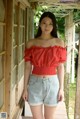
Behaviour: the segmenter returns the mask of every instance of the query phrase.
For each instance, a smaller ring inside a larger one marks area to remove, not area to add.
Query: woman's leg
[[[54,115],[55,117],[56,106],[52,107],[53,106],[44,106],[44,115],[45,119],[55,119],[55,118]]]
[[[43,105],[38,105],[36,106],[30,106],[33,117],[33,119],[44,119],[43,114]]]

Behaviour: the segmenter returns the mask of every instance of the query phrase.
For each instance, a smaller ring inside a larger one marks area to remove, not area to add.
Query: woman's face
[[[40,28],[41,28],[43,34],[50,34],[53,29],[53,24],[52,20],[48,17],[44,17],[46,18],[43,18],[40,24]]]

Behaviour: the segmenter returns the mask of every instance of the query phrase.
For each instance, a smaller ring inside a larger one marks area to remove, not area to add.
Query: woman
[[[27,101],[29,101],[28,102],[30,106],[33,117],[33,119],[54,119],[54,115],[58,102],[63,100],[64,95],[63,92],[64,74],[64,69],[63,62],[67,61],[66,60],[66,49],[64,45],[64,42],[57,37],[57,33],[56,22],[55,15],[50,12],[44,12],[41,17],[39,22],[39,26],[37,34],[35,38],[31,40],[27,43],[27,47],[25,50],[25,56],[24,56],[26,64],[25,69],[24,80],[24,84],[23,99]],[[43,111],[43,104],[44,106],[44,112]],[[43,112],[44,114],[43,116]]]

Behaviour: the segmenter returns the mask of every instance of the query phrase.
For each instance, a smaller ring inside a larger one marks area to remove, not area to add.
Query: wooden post
[[[72,37],[73,35],[72,42],[73,46],[72,47],[72,69],[71,67],[72,70],[71,75],[72,73],[71,78],[71,83],[75,83],[74,82],[75,70],[74,72],[75,68],[74,70],[75,67],[74,62],[74,55],[75,43],[75,25],[73,23],[73,32]]]
[[[76,93],[75,106],[75,112],[74,116],[75,118],[73,119],[80,119],[80,41],[79,43],[79,47],[78,60],[78,65],[77,76],[76,89]],[[80,40],[80,32],[79,34],[79,42]]]
[[[72,28],[73,24],[73,13],[71,12],[67,17],[66,15],[65,22],[65,35],[67,43],[67,60],[66,65],[66,69],[65,73],[66,71],[65,76],[64,85],[65,95],[65,99],[67,111],[67,114],[69,114],[69,84],[70,80],[71,66],[71,51],[72,41],[73,27]]]
[[[12,69],[11,65],[12,61],[11,62],[12,49],[12,45],[13,33],[12,35],[13,31],[13,19],[14,21],[13,16],[13,0],[8,0],[7,7],[7,15],[6,30],[6,45],[7,43],[6,48],[6,75],[5,73],[6,78],[5,83],[6,81],[5,86],[5,111],[7,112],[8,118],[6,119],[11,119],[10,116],[10,107],[11,105],[10,100],[11,96],[10,98],[10,93],[11,79],[11,67]]]

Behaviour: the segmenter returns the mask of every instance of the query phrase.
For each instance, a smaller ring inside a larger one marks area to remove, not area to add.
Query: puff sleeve
[[[31,61],[32,57],[32,49],[30,48],[25,48],[24,54],[24,58],[25,62],[30,61]]]
[[[66,48],[64,48],[60,47],[59,50],[58,54],[59,56],[59,62],[62,63],[66,61],[67,57],[67,52]]]

